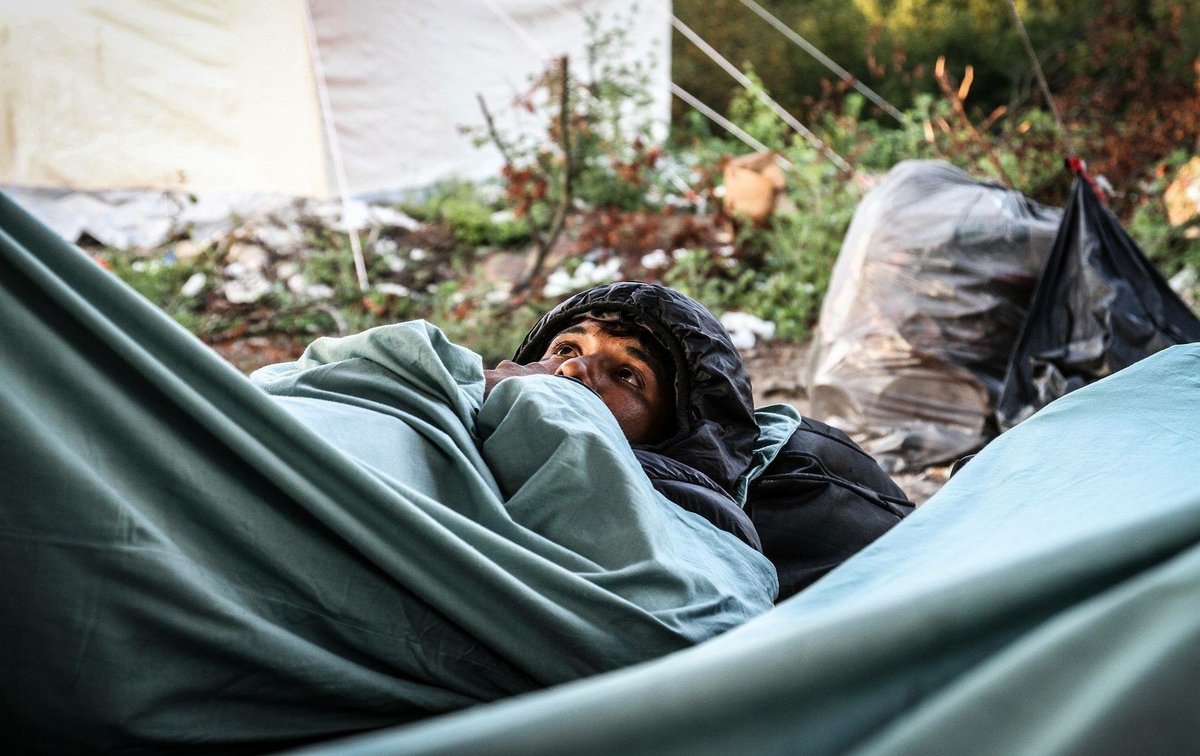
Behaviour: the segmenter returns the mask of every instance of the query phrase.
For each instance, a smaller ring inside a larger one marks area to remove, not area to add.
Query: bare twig
[[[522,283],[522,288],[527,288],[540,272],[546,258],[564,229],[566,220],[572,201],[572,177],[573,167],[571,141],[568,58],[564,55],[560,60],[560,102],[559,123],[560,141],[564,159],[561,198],[545,235],[538,239],[538,247],[535,258]]]
[[[507,165],[512,166],[513,162],[510,152],[497,131],[495,125],[494,120],[481,93],[477,93],[477,99],[484,117],[488,134],[492,142],[498,149]]]
[[[573,193],[572,181],[575,163],[572,158],[570,92],[568,58],[564,56],[559,59],[559,104],[558,125],[560,146],[563,154],[563,166],[562,185],[559,200],[548,226],[544,231],[539,226],[532,212],[526,214],[527,226],[535,247],[534,257],[525,273],[514,289],[514,294],[518,294],[528,289],[540,272],[550,252],[563,232],[572,203]],[[477,94],[477,98],[484,117],[489,137],[501,154],[509,171],[515,172],[516,168],[512,153],[501,137],[483,97]],[[546,76],[548,83],[552,77]]]
[[[978,127],[981,132],[986,132],[1001,118],[1008,113],[1008,109],[1004,106],[997,106]]]
[[[951,103],[956,115],[966,128],[972,139],[988,158],[999,175],[1009,186],[1013,186],[1012,180],[1007,173],[996,154],[983,138],[970,119],[966,112],[963,101],[973,78],[973,68],[968,65],[963,84],[957,89],[951,84],[945,69],[945,57],[939,57],[935,66],[935,78],[943,92]]]
[[[515,171],[515,165],[511,153],[495,126],[494,120],[481,93],[477,93],[477,99],[484,117],[488,134],[492,142],[501,154],[510,175]],[[526,223],[531,238],[540,252],[545,244],[541,231],[532,213],[526,213]],[[529,275],[516,288],[520,290],[527,286],[528,280],[533,276]]]

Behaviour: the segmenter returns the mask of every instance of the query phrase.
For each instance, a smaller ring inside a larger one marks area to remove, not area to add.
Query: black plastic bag
[[[1040,279],[1023,326],[1015,344],[995,414],[1000,429],[1012,427],[1058,397],[1130,365],[1170,345],[1200,341],[1200,320],[1172,289],[1107,208],[1101,204],[1089,183],[1083,177],[1077,177],[1049,258]]]

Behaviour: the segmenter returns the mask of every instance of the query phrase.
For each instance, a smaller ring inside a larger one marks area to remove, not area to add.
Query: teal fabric
[[[782,448],[802,421],[802,416],[792,405],[780,404],[773,404],[755,409],[755,419],[759,427],[759,434],[754,447],[749,468],[739,477],[734,493],[736,502],[744,508],[750,483],[761,475],[773,462]]]
[[[0,617],[0,740],[20,750],[265,750],[418,719],[644,662],[707,639],[771,608],[777,580],[766,558],[655,493],[603,403],[580,385],[547,376],[503,381],[484,402],[481,360],[422,322],[315,342],[299,361],[259,371],[253,384],[100,268],[0,195],[0,583],[6,592]]]
[[[325,745],[317,752],[344,755],[385,754],[1017,754],[1192,753],[1200,749],[1200,710],[1195,701],[1200,663],[1200,345],[1173,347],[1085,389],[1067,395],[989,445],[926,504],[863,552],[773,611],[707,643],[640,666],[412,726]]]

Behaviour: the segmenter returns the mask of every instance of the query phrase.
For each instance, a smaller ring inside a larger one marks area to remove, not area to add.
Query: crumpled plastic
[[[980,448],[994,433],[992,413],[1039,273],[1049,255],[1061,214],[1000,185],[982,182],[943,162],[905,161],[896,166],[860,204],[845,238],[820,315],[804,375],[812,415],[850,434],[890,473],[947,463]]]
[[[1056,240],[1013,353],[995,415],[1001,430],[1009,429],[1058,397],[1124,368],[1171,345],[1200,341],[1200,321],[1133,241],[1083,178],[1077,178]]]

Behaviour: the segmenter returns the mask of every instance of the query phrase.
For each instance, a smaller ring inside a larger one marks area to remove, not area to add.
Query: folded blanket
[[[254,386],[160,313],[0,196],[0,581],[7,594],[0,610],[0,665],[7,679],[0,695],[0,740],[25,750],[267,750],[449,711],[647,660],[701,641],[770,608],[777,581],[766,558],[655,493],[603,403],[582,387],[551,377],[510,378],[483,402],[481,361],[425,323],[402,324],[343,339],[317,341],[298,362],[259,371]]]

